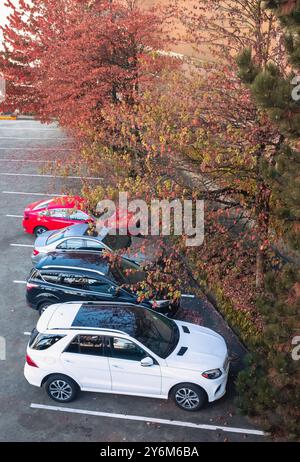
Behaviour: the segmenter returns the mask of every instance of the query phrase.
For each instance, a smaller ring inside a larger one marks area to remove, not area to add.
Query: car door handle
[[[124,368],[118,365],[113,364],[112,367],[116,369],[124,369]]]

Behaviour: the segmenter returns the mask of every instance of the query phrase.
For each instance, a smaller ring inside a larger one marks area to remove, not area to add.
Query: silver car
[[[100,233],[93,229],[89,224],[81,223],[64,228],[64,229],[46,232],[37,237],[32,255],[32,261],[35,266],[44,256],[46,256],[49,252],[58,251],[64,252],[74,250],[81,252],[104,252],[102,251],[116,252],[122,249],[122,254],[124,256],[140,264],[149,261],[153,261],[155,254],[155,249],[153,249],[154,242],[149,239],[138,237],[114,235],[109,234],[109,228],[103,228]],[[123,249],[127,249],[124,254]]]

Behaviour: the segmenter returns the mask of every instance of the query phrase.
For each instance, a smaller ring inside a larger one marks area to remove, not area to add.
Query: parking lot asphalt
[[[269,438],[261,433],[247,418],[239,415],[233,401],[234,395],[232,383],[226,396],[197,413],[190,413],[179,410],[173,403],[160,400],[101,394],[84,393],[73,403],[58,406],[48,398],[44,391],[29,385],[23,377],[24,360],[28,335],[36,324],[37,314],[25,305],[25,282],[31,268],[30,255],[35,238],[24,233],[22,227],[22,216],[25,206],[34,201],[70,191],[79,193],[80,181],[76,179],[58,178],[40,173],[44,162],[67,158],[69,150],[73,148],[65,134],[54,124],[47,126],[31,121],[0,121],[0,250],[1,254],[0,277],[1,282],[0,305],[0,336],[6,340],[6,360],[0,360],[0,441],[15,441],[82,442],[86,441],[103,442],[188,442],[225,441],[265,441]]]

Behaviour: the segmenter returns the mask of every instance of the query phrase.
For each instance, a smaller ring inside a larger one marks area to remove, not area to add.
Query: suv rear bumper
[[[28,307],[36,311],[38,310],[38,306],[37,308],[36,304],[32,303],[26,293],[26,303]]]
[[[24,375],[29,384],[30,384],[37,387],[41,387],[42,383],[43,380],[45,376],[45,372],[38,368],[30,366],[26,363],[25,362],[24,371]]]

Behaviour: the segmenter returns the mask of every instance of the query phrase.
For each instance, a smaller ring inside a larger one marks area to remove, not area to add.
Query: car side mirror
[[[154,365],[154,362],[152,358],[151,357],[147,357],[141,360],[141,366],[144,367],[150,367]]]

